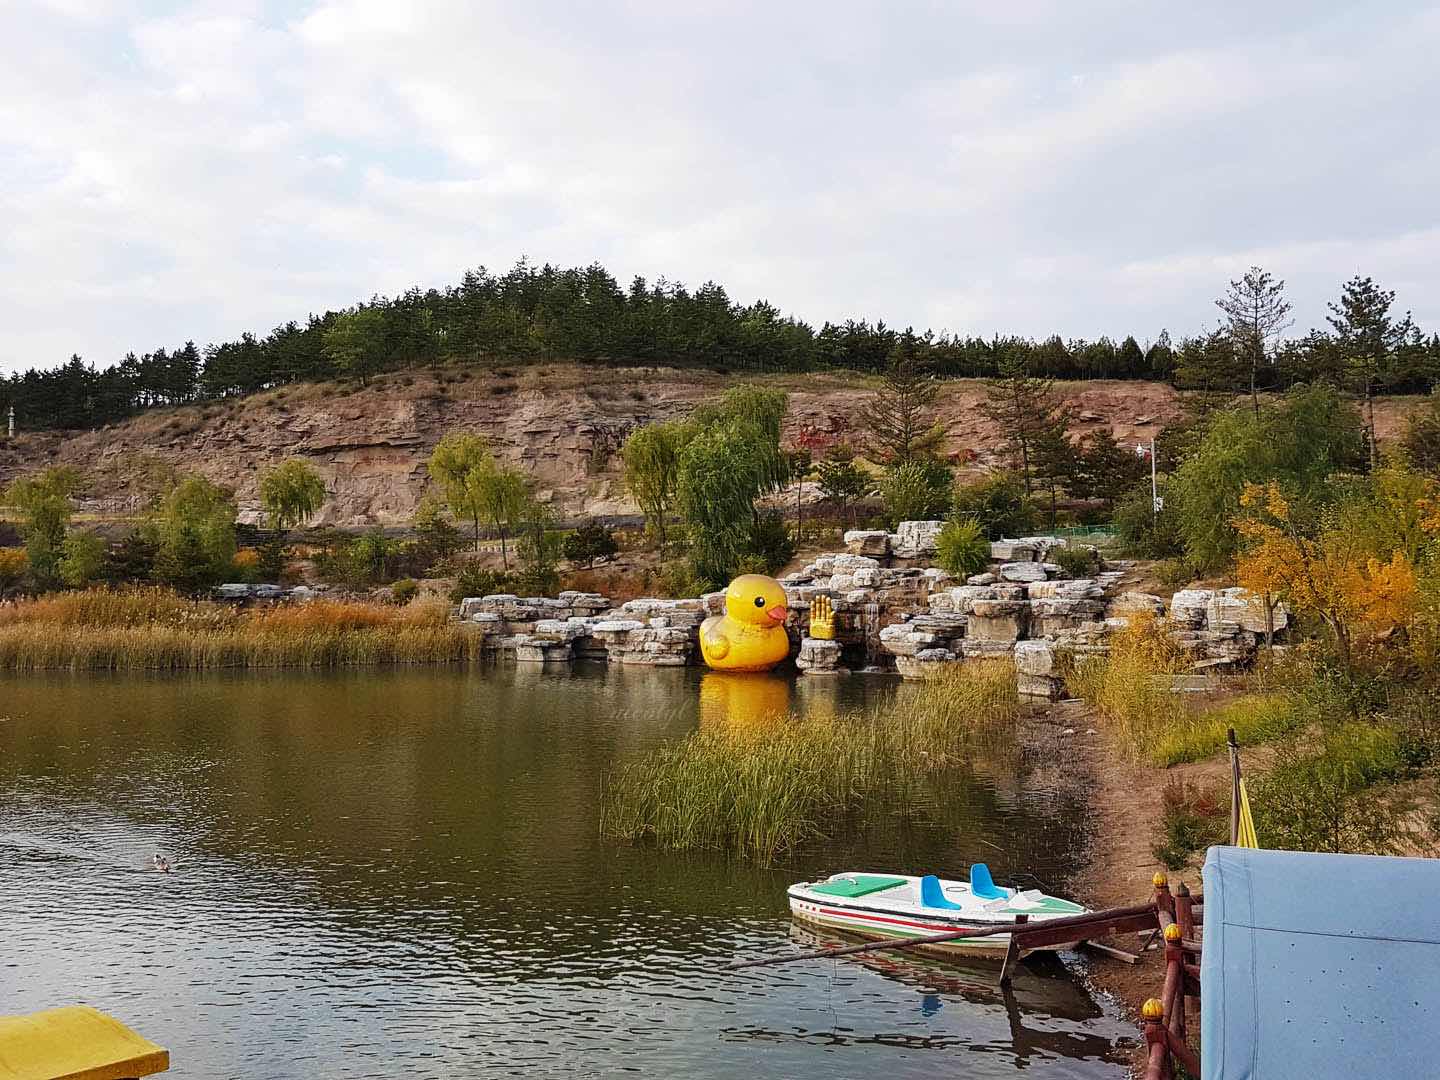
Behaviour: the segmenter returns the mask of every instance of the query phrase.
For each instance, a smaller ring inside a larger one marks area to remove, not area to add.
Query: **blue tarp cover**
[[[1204,1080],[1257,1080],[1440,1076],[1440,860],[1303,853],[1216,847],[1209,850],[1203,869],[1202,1035],[1201,1060]]]

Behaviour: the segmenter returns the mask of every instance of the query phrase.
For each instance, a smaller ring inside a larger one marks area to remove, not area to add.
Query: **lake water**
[[[972,859],[988,860],[998,877],[1023,868],[1061,892],[1080,852],[1084,801],[1060,782],[1050,759],[1000,739],[938,793],[922,825],[883,827],[763,870],[717,856],[682,857],[605,843],[597,836],[602,779],[618,760],[707,723],[736,723],[773,708],[829,712],[880,707],[900,689],[892,679],[793,680],[603,667],[569,673],[506,666],[190,677],[45,677],[0,682],[0,1014],[85,1002],[113,1014],[171,1050],[177,1078],[542,1076],[833,1077],[1037,1076],[1118,1076],[1131,1029],[1058,963],[1022,970],[1009,996],[995,989],[996,968],[882,956],[725,973],[728,960],[793,947],[783,888],[789,882],[854,867],[961,875]],[[170,875],[143,869],[157,851],[178,864]]]

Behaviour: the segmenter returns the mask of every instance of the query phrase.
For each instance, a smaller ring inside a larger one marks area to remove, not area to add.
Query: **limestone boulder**
[[[841,642],[804,637],[795,660],[798,669],[808,675],[834,674],[839,672],[842,652]]]
[[[1028,605],[1026,601],[1010,600],[978,600],[973,603],[966,631],[967,640],[1013,642],[1025,636],[1028,624]]]
[[[1014,648],[1014,660],[1017,672],[1025,675],[1051,677],[1059,675],[1056,647],[1052,643],[1044,641],[1028,640],[1017,642]]]
[[[1185,589],[1173,594],[1169,607],[1171,620],[1177,624],[1199,629],[1204,626],[1207,620],[1207,612],[1215,591],[1207,589]]]
[[[896,670],[905,680],[920,681],[938,677],[960,666],[965,661],[954,654],[941,650],[933,650],[922,658],[918,656],[896,656]]]
[[[935,614],[969,615],[975,600],[996,598],[995,590],[984,586],[967,586],[954,587],[933,593],[927,597],[927,603],[930,611]]]
[[[1020,583],[1036,582],[1046,580],[1047,576],[1046,570],[1040,564],[1032,562],[1009,562],[1002,564],[999,568],[999,576],[1006,581]]]
[[[1039,554],[1039,549],[1036,545],[1017,540],[1002,540],[991,542],[990,551],[992,561],[1005,563],[1010,562],[1023,562],[1036,560]]]
[[[1106,613],[1108,617],[1127,619],[1136,614],[1146,613],[1157,618],[1165,616],[1165,603],[1159,596],[1135,591],[1127,591],[1112,599],[1107,606]]]
[[[908,559],[916,559],[935,555],[937,548],[937,540],[946,523],[938,520],[927,520],[923,521],[903,521],[898,524],[896,532],[889,537],[890,552],[896,557]]]
[[[882,530],[851,530],[844,533],[843,541],[849,554],[873,557],[884,557],[890,553],[890,534]]]
[[[1217,632],[1226,633],[1242,630],[1263,635],[1266,630],[1266,616],[1264,600],[1260,595],[1242,588],[1229,588],[1215,593],[1206,608],[1205,618],[1207,629]],[[1273,612],[1273,629],[1278,635],[1288,628],[1288,610],[1282,602],[1277,602]]]

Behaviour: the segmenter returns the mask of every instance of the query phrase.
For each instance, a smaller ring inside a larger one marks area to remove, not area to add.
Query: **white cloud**
[[[0,366],[50,365],[77,350],[100,364],[164,342],[217,340],[413,284],[446,284],[477,263],[503,268],[521,254],[556,263],[605,262],[616,274],[721,281],[741,300],[762,296],[813,322],[856,315],[976,333],[1177,334],[1209,325],[1213,295],[1253,261],[1289,279],[1302,326],[1320,321],[1325,300],[1355,271],[1374,274],[1431,327],[1440,322],[1440,226],[1432,203],[1440,160],[1423,131],[1440,98],[1433,68],[1440,18],[1428,5],[1393,6],[1383,18],[1303,4],[1190,6],[929,4],[485,4],[462,0],[337,0],[280,11],[272,3],[212,0],[158,16],[135,3],[52,0],[5,7],[0,33]]]

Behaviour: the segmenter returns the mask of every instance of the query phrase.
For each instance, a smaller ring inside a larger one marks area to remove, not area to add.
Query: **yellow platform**
[[[20,1016],[0,1016],[0,1080],[130,1080],[169,1069],[169,1052],[127,1028],[118,1021],[88,1006],[68,1006]]]

